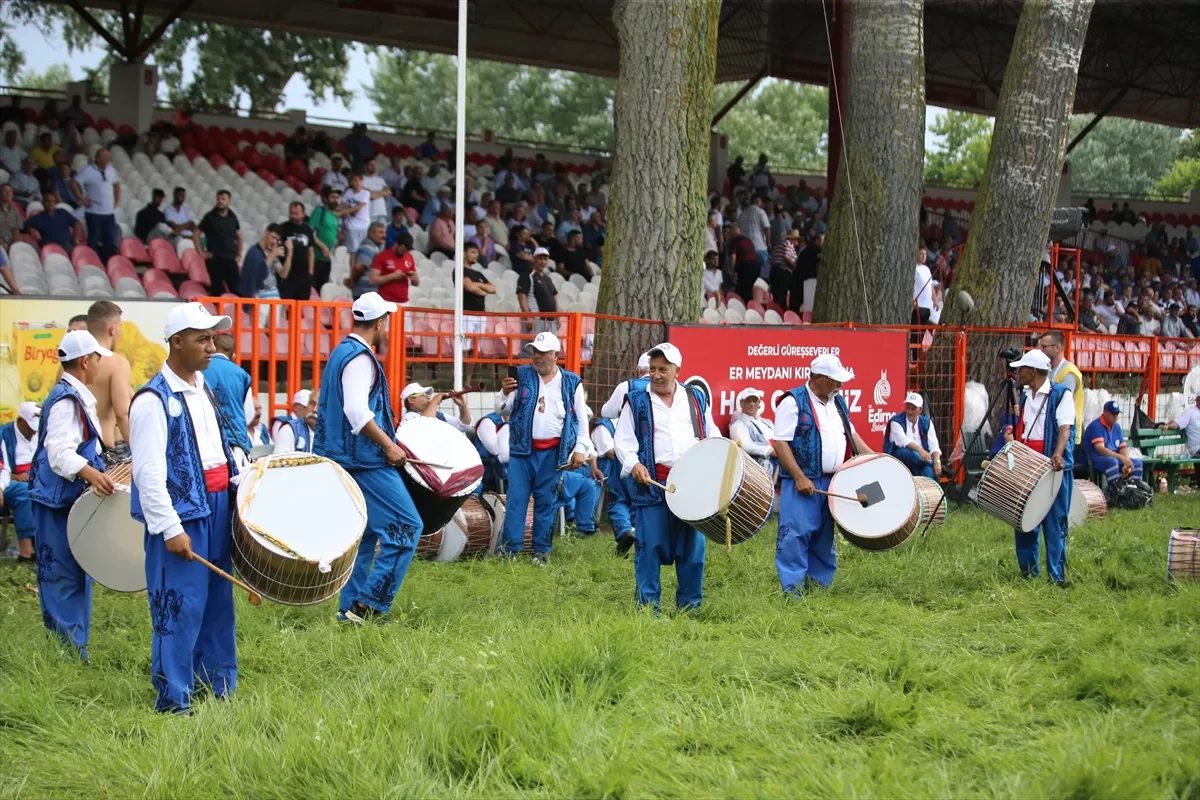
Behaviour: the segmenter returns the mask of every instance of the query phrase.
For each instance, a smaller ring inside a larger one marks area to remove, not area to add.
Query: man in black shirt
[[[555,237],[555,227],[553,222],[547,221],[542,224],[539,232],[534,235],[537,246],[543,247],[551,251],[552,260],[554,255],[553,249],[557,243]]]
[[[284,144],[284,154],[286,159],[290,160],[297,159],[305,162],[309,156],[309,143],[306,130],[303,126],[298,126],[292,136],[287,139]]]
[[[216,206],[205,215],[198,227],[204,238],[204,247],[200,252],[207,262],[211,284],[209,289],[211,296],[218,296],[224,292],[237,293],[239,284],[239,274],[243,241],[238,218],[230,208],[231,196],[229,190],[220,190],[216,197]]]
[[[792,285],[790,289],[790,296],[789,309],[800,315],[805,300],[804,291],[804,282],[809,279],[814,279],[818,277],[820,262],[820,256],[823,245],[825,234],[817,232],[809,244],[798,253],[796,261],[796,267],[792,277]]]
[[[290,242],[292,247],[292,265],[287,277],[278,279],[278,288],[281,299],[309,300],[313,286],[313,275],[315,256],[315,231],[307,224],[304,205],[300,202],[292,202],[289,206],[289,220],[280,225],[280,237],[282,242]]]
[[[558,272],[568,279],[573,273],[583,276],[585,280],[590,281],[592,277],[592,271],[587,264],[587,254],[582,245],[582,233],[576,229],[568,232],[566,245],[558,254]]]
[[[419,214],[423,211],[426,204],[430,199],[429,195],[422,182],[423,172],[421,166],[414,166],[411,176],[404,186],[401,193],[401,205],[415,209]]]
[[[489,282],[486,276],[477,269],[478,265],[479,247],[473,243],[467,241],[464,245],[463,256],[464,260],[463,269],[463,308],[466,313],[485,311],[485,297],[496,292],[495,286]]]
[[[533,265],[533,254],[536,247],[532,239],[531,230],[517,223],[510,231],[509,254],[512,269],[520,275],[532,271]]]
[[[160,189],[154,189],[152,193],[152,200],[136,214],[134,232],[136,237],[146,243],[149,237],[159,225],[165,223],[165,217],[161,207],[165,199],[165,192]]]
[[[555,297],[557,292],[546,270],[550,263],[549,253],[543,248],[538,248],[534,254],[534,267],[531,273],[519,275],[517,286],[517,297],[520,308],[523,313],[539,312],[544,313],[555,313],[557,309]],[[556,331],[558,326],[555,318],[533,320],[533,330],[535,334],[544,331]]]

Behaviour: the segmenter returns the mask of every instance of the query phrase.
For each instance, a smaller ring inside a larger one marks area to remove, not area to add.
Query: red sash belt
[[[212,493],[226,491],[229,486],[229,473],[227,465],[223,464],[221,465],[204,471],[204,477],[207,492]]]
[[[1027,440],[1023,442],[1026,446],[1035,451],[1046,455],[1046,439],[1041,440],[1032,440],[1034,441]]]
[[[664,482],[667,481],[671,468],[670,466],[659,464],[655,464],[655,479],[660,482]]]
[[[32,466],[30,462],[26,464],[17,464],[13,470],[13,474],[22,474],[29,473]]]
[[[534,450],[541,451],[554,449],[559,446],[561,439],[559,438],[553,438],[551,439],[534,439],[532,445]]]

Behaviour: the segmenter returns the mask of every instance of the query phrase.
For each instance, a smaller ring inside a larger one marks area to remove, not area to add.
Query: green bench
[[[1179,430],[1165,430],[1157,428],[1143,428],[1133,430],[1131,434],[1131,444],[1142,452],[1143,472],[1145,481],[1155,488],[1156,473],[1165,473],[1170,491],[1176,491],[1179,472],[1190,471],[1195,474],[1200,460],[1186,455],[1156,457],[1156,451],[1172,447],[1182,447],[1186,454],[1187,439],[1184,432]]]

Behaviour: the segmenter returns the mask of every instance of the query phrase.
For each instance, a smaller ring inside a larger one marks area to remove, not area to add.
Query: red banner
[[[826,353],[837,354],[845,366],[854,371],[855,377],[843,385],[842,392],[851,411],[851,420],[862,439],[874,449],[882,449],[883,432],[891,415],[903,410],[907,375],[907,333],[900,331],[870,331],[809,327],[728,327],[704,325],[670,326],[669,341],[679,348],[684,358],[679,380],[702,387],[711,398],[714,420],[726,432],[738,392],[751,387],[764,392],[768,401],[762,415],[773,420],[775,407],[785,392],[807,382],[809,365],[816,356]]]

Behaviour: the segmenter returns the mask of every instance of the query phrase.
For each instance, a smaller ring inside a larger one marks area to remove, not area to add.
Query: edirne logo
[[[891,395],[891,389],[886,370],[882,370],[880,377],[874,387],[873,397],[875,405],[882,405],[886,404]]]

